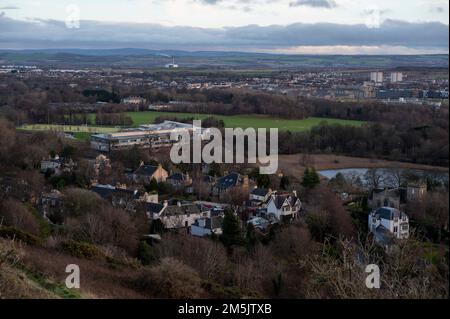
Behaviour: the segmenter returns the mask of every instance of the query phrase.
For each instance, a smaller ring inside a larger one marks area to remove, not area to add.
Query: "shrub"
[[[142,275],[138,279],[136,284],[138,288],[150,296],[158,298],[181,299],[191,299],[204,297],[205,293],[201,285],[201,280],[197,272],[177,259],[171,258],[165,258],[157,265],[146,269]]]
[[[41,242],[40,238],[36,236],[23,231],[13,227],[8,227],[2,226],[4,227],[0,227],[0,237],[5,238],[18,240],[30,245],[36,245],[41,243]]]
[[[102,255],[99,249],[94,245],[88,243],[75,241],[74,240],[70,240],[61,243],[61,249],[65,252],[66,252],[73,256],[77,257],[90,259],[95,257],[99,257]]]

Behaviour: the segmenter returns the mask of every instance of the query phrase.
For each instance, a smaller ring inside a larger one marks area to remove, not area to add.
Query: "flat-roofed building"
[[[116,150],[131,148],[135,146],[146,148],[151,148],[170,147],[174,142],[170,138],[172,132],[187,130],[191,133],[195,132],[193,124],[182,123],[171,121],[164,121],[163,123],[155,124],[142,125],[134,129],[128,129],[113,133],[97,134],[91,136],[91,147],[97,151],[108,152]],[[203,129],[195,127],[195,130],[200,130],[201,133]]]

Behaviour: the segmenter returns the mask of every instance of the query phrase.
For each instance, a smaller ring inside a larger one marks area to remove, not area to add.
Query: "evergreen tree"
[[[236,215],[230,210],[226,210],[223,222],[223,230],[221,238],[224,245],[229,248],[233,246],[240,245],[243,243],[243,239],[240,222]]]
[[[320,179],[317,173],[313,167],[311,170],[308,168],[306,168],[304,174],[302,182],[302,186],[306,188],[312,189],[320,183]]]
[[[283,176],[280,181],[280,188],[283,190],[287,190],[288,186],[289,188],[290,182],[290,181],[288,177],[287,176]]]
[[[268,188],[270,185],[270,179],[269,175],[265,174],[259,174],[257,178],[257,183],[258,187],[264,188]]]
[[[258,241],[258,240],[254,225],[250,223],[248,223],[246,230],[246,239],[245,237],[247,248],[249,248],[249,249],[255,246]]]

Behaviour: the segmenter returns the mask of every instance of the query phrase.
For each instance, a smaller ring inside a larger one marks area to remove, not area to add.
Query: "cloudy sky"
[[[260,52],[342,54],[391,54],[448,53],[448,40],[449,6],[447,0],[155,0],[0,0],[0,49],[23,48],[109,48],[134,47],[160,49],[213,50],[234,50]]]

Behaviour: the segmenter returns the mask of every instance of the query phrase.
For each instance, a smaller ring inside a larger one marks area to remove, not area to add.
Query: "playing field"
[[[246,128],[250,127],[257,128],[276,128],[287,131],[298,132],[308,130],[314,126],[316,126],[325,121],[329,124],[336,124],[356,126],[361,126],[365,122],[357,121],[345,120],[326,118],[314,118],[314,117],[301,120],[293,120],[281,119],[260,115],[242,115],[228,116],[185,113],[161,112],[148,111],[146,112],[131,112],[127,113],[132,119],[135,126],[153,123],[157,117],[164,116],[176,117],[180,119],[187,118],[205,119],[209,116],[213,116],[224,121],[226,127],[234,128],[237,127]]]
[[[365,122],[325,118],[309,118],[301,120],[291,120],[274,118],[260,115],[242,115],[228,116],[185,113],[161,112],[148,111],[146,112],[129,112],[126,114],[132,118],[134,127],[144,124],[150,124],[154,123],[156,118],[162,116],[166,116],[175,117],[179,119],[187,118],[204,119],[211,116],[224,121],[225,127],[234,128],[238,127],[243,128],[277,128],[284,131],[299,132],[308,130],[322,122],[326,122],[329,124],[337,124],[355,126],[361,126]],[[121,129],[117,127],[74,125],[29,124],[18,127],[19,130],[34,131],[56,131],[61,132],[74,133],[74,137],[81,140],[89,140],[91,134],[116,132]],[[95,114],[90,114],[91,121],[95,123]]]
[[[93,126],[89,126],[79,125],[81,126],[73,125],[64,125],[42,124],[31,124],[27,125],[24,125],[17,128],[20,129],[30,131],[52,131],[72,133],[88,133],[92,134],[97,133],[106,133],[115,132],[119,131],[119,128],[105,127]]]

